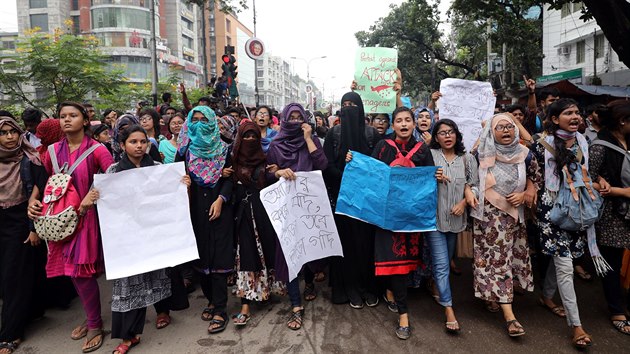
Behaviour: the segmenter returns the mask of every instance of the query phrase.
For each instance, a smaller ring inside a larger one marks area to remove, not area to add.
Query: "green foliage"
[[[107,57],[98,50],[98,40],[92,36],[76,36],[56,29],[53,34],[38,33],[37,29],[27,32],[17,43],[16,53],[0,57],[0,92],[10,97],[12,104],[18,103],[23,105],[32,106],[50,112],[60,101],[71,100],[80,102],[88,99],[93,95],[112,95],[123,80],[122,71],[108,67],[105,61]],[[27,92],[30,84],[39,92],[44,94],[34,98]]]
[[[474,68],[456,60],[453,51],[449,51],[447,47],[442,43],[442,33],[438,28],[439,20],[438,1],[430,4],[425,0],[409,0],[398,6],[392,4],[390,13],[385,17],[380,19],[366,31],[361,31],[355,34],[360,45],[365,47],[374,46],[398,48],[398,66],[402,73],[403,79],[403,91],[414,97],[422,93],[427,93],[433,90],[441,79],[452,75],[447,69],[461,76],[466,76],[475,72]]]
[[[542,7],[543,1],[535,0],[454,0],[450,10],[453,21],[453,29],[461,35],[456,42],[456,48],[464,47],[472,49],[476,53],[475,60],[480,59],[482,52],[483,62],[486,55],[486,20],[491,18],[492,24],[491,38],[494,51],[501,55],[501,48],[503,43],[507,44],[508,51],[507,62],[507,71],[515,74],[519,81],[524,73],[529,77],[534,77],[541,74],[542,55],[542,16],[536,18],[531,18],[530,11],[533,7],[538,7],[542,15]]]
[[[199,6],[203,6],[206,2],[209,7],[213,7],[217,1],[222,12],[229,13],[237,13],[242,11],[242,9],[248,9],[247,0],[238,0],[236,5],[233,0],[187,0],[187,2],[198,5]]]

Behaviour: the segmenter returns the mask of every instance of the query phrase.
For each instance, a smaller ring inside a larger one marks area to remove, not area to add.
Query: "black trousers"
[[[396,304],[398,308],[399,315],[405,314],[408,312],[407,301],[407,296],[408,292],[407,288],[408,274],[399,275],[401,274],[394,275],[388,276],[390,280],[390,286],[393,293]]]
[[[124,340],[132,340],[135,336],[143,333],[144,326],[146,318],[146,307],[142,308],[136,309],[125,312],[118,312],[112,311],[112,329],[111,338],[118,338]]]
[[[3,298],[3,302],[0,317],[1,322],[0,335],[0,342],[8,342],[24,338],[24,329],[33,316],[34,295],[37,271],[38,260],[37,256],[40,249],[24,243],[29,234],[29,227],[27,215],[27,203],[25,202],[19,205],[4,209],[0,209],[0,288]]]
[[[208,303],[214,305],[215,313],[220,313],[226,311],[228,295],[227,280],[228,273],[213,273],[209,274],[200,274],[200,285],[203,293],[208,300]]]
[[[154,304],[155,309],[158,314],[163,313],[169,314],[170,311],[178,311],[186,309],[189,307],[188,294],[187,290],[184,285],[184,281],[183,270],[185,265],[180,265],[175,267],[169,268],[166,271],[171,281],[171,296]]]
[[[623,255],[625,249],[599,245],[599,249],[602,255],[611,267],[611,268],[602,279],[602,283],[605,296],[611,316],[621,315],[625,315],[623,293],[620,277],[620,272],[622,267]],[[625,301],[625,309],[630,310],[630,292],[627,293]]]

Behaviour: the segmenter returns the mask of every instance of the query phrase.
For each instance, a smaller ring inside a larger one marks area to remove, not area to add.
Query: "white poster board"
[[[303,265],[311,261],[331,256],[343,256],[342,248],[321,171],[314,171],[310,172],[296,172],[297,180],[289,181],[283,178],[279,181],[261,191],[260,196],[263,205],[277,234],[287,263],[289,274],[289,280],[296,278]]]
[[[481,122],[490,118],[494,115],[494,111],[496,100],[491,84],[487,82],[447,78],[441,81],[440,90],[442,97],[437,101],[439,109],[439,115],[440,119],[450,119],[457,123],[459,129],[463,136],[463,141],[467,151],[469,152],[480,135],[482,129]]]
[[[187,187],[181,181],[185,173],[184,162],[132,169],[112,174],[99,174],[94,176],[94,186],[100,193],[97,205],[105,262],[106,276],[108,280],[140,274],[155,270],[178,265],[199,258],[197,247],[190,217]]]

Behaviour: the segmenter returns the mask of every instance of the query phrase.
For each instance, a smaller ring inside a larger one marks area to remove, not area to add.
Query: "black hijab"
[[[348,92],[342,97],[341,102],[350,101],[357,105],[353,106],[342,107],[341,112],[340,123],[341,134],[339,144],[340,147],[337,159],[337,164],[341,170],[345,167],[345,158],[348,150],[356,151],[368,155],[371,153],[367,139],[365,135],[365,116],[363,104],[360,96],[354,92]]]
[[[126,153],[123,153],[121,160],[117,164],[115,168],[115,173],[135,168],[137,168],[135,164],[130,161]],[[149,155],[145,153],[140,163],[140,167],[146,167],[155,165],[154,161]]]

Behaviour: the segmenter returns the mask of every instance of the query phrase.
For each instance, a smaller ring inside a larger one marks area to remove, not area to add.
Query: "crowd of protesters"
[[[407,287],[426,286],[444,311],[444,330],[457,335],[462,328],[453,309],[458,300],[451,291],[450,274],[461,274],[453,259],[457,242],[467,230],[472,233],[473,291],[489,312],[502,312],[507,335],[518,338],[527,332],[512,309],[515,292],[533,292],[535,283],[541,285],[539,302],[554,315],[567,318],[573,346],[589,347],[593,340],[581,323],[573,275],[589,281],[588,254],[602,256],[611,267],[601,278],[612,324],[621,334],[630,334],[628,315],[630,299],[622,287],[630,282],[629,260],[630,236],[630,166],[627,147],[630,142],[630,101],[620,100],[581,109],[576,102],[553,90],[535,91],[535,82],[527,80],[528,106],[512,105],[485,120],[475,147],[467,152],[456,121],[440,119],[435,107],[442,94],[433,92],[430,103],[410,109],[400,105],[390,114],[366,114],[360,95],[350,91],[341,98],[341,109],[333,114],[310,112],[298,103],[290,103],[279,112],[265,105],[249,109],[226,105],[220,97],[203,97],[193,106],[184,95],[183,107],[173,107],[171,94],[165,93],[159,106],[151,108],[143,101],[131,112],[103,111],[100,121],[92,104],[69,102],[59,104],[53,118],[42,120],[42,112],[29,107],[17,118],[7,111],[0,112],[0,281],[3,300],[0,335],[0,354],[12,354],[25,338],[25,328],[32,319],[42,316],[47,305],[33,295],[47,290],[52,305],[65,307],[78,295],[86,317],[69,335],[74,341],[84,338],[82,352],[96,351],[103,343],[103,321],[98,277],[104,273],[97,204],[100,192],[92,187],[93,175],[184,161],[187,173],[181,182],[189,187],[190,214],[200,260],[112,281],[111,336],[122,340],[113,353],[124,354],[141,341],[148,306],[156,307],[155,327],[160,331],[171,323],[171,312],[189,308],[188,295],[199,284],[207,303],[200,313],[210,335],[224,331],[231,320],[235,326],[245,326],[254,315],[251,303],[265,301],[273,295],[288,295],[291,310],[286,327],[300,331],[306,318],[302,300],[311,301],[317,297],[316,282],[328,277],[333,304],[348,304],[353,309],[376,306],[382,301],[398,317],[392,333],[402,340],[412,336]],[[352,161],[353,151],[369,155],[391,166],[437,166],[437,230],[425,233],[402,233],[385,230],[343,215],[334,215],[344,255],[306,263],[300,277],[289,282],[287,265],[273,228],[260,200],[259,191],[280,179],[296,179],[296,172],[322,170],[334,211],[345,166]],[[549,214],[562,179],[564,166],[583,165],[604,201],[604,213],[591,232],[566,230],[550,221]],[[78,226],[69,241],[41,241],[32,223],[42,214],[42,197],[57,164],[75,165],[71,182],[81,199]],[[226,312],[231,287],[241,307],[233,317]],[[562,303],[553,302],[556,290]],[[539,271],[532,270],[533,258]]]

